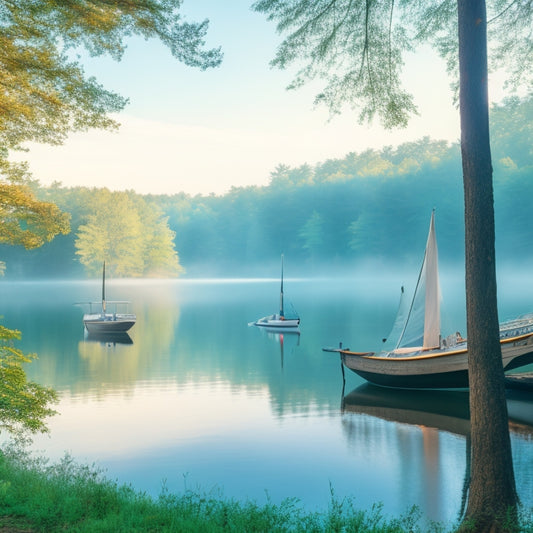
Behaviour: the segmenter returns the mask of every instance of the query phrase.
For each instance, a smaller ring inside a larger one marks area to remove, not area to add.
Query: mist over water
[[[137,314],[137,323],[129,333],[130,343],[106,342],[89,338],[83,330],[81,302],[98,301],[101,294],[100,281],[0,282],[3,325],[22,330],[21,350],[38,353],[39,359],[26,367],[30,378],[60,391],[59,415],[50,420],[51,435],[35,438],[34,449],[56,460],[68,451],[77,459],[102,466],[112,478],[157,496],[164,482],[171,491],[200,490],[236,498],[278,502],[287,497],[297,497],[306,509],[326,508],[332,486],[337,497],[353,497],[357,506],[364,508],[383,501],[385,513],[399,515],[416,503],[430,519],[452,521],[459,513],[467,463],[467,403],[464,394],[409,396],[367,386],[357,375],[347,372],[344,387],[338,355],[322,351],[322,347],[342,344],[353,349],[378,350],[393,324],[402,284],[409,295],[419,272],[382,267],[306,278],[289,268],[290,262],[285,267],[285,306],[293,304],[301,318],[301,335],[270,333],[247,324],[279,309],[279,264],[268,278],[241,279],[108,280],[107,299],[130,300],[130,309]],[[510,271],[499,272],[500,318],[533,311],[533,290],[526,275]],[[525,505],[533,505],[533,480],[524,466],[533,459],[533,429],[523,421],[517,422],[511,436],[520,498]],[[441,279],[443,298],[443,329],[449,320],[452,332],[465,327],[464,276],[460,269],[443,269]],[[517,398],[519,406],[532,413],[527,398]]]

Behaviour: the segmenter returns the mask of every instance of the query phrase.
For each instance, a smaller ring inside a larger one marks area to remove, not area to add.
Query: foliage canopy
[[[27,185],[4,182],[0,182],[0,221],[2,228],[0,235],[0,243],[5,243],[17,245],[23,245],[26,249],[36,248],[49,241],[58,233],[67,234],[69,230],[69,215],[61,212],[59,208],[53,203],[39,201]]]
[[[91,191],[84,206],[85,213],[78,213],[85,222],[78,227],[75,244],[80,261],[91,275],[98,275],[104,260],[107,262],[110,274],[123,277],[156,276],[173,276],[184,270],[179,264],[178,256],[173,243],[174,233],[168,228],[167,221],[157,207],[146,202],[140,197],[124,192],[112,192],[107,189]]]
[[[386,128],[405,127],[410,116],[416,112],[416,106],[411,95],[402,88],[401,71],[406,53],[412,52],[417,45],[431,44],[445,60],[457,98],[458,77],[457,0],[442,0],[438,2],[395,0],[356,2],[349,0],[258,0],[252,5],[255,11],[265,14],[270,21],[276,22],[278,33],[285,35],[270,65],[283,69],[296,64],[299,70],[289,88],[295,89],[312,80],[322,80],[324,85],[315,98],[315,104],[325,104],[333,114],[340,113],[345,104],[358,109],[360,122],[370,122],[377,116]],[[508,73],[508,85],[515,89],[532,78],[533,59],[530,30],[533,13],[533,5],[529,2],[514,2],[507,0],[488,0],[488,31],[492,45],[490,66],[493,71],[503,69]]]
[[[30,2],[15,2],[0,0],[0,147],[0,174],[5,178],[0,184],[0,243],[21,244],[28,248],[38,247],[56,235],[69,232],[68,217],[51,204],[38,202],[31,192],[26,164],[13,164],[8,159],[11,150],[23,150],[24,143],[30,141],[61,145],[69,132],[97,128],[115,128],[119,125],[108,115],[121,109],[128,103],[125,98],[107,90],[92,77],[86,76],[78,54],[83,49],[93,56],[108,54],[117,61],[123,56],[127,38],[134,35],[159,39],[178,60],[192,67],[203,69],[220,65],[222,55],[219,48],[205,49],[205,40],[208,22],[192,23],[183,20],[180,11],[182,0],[152,0],[111,2],[107,0],[34,0]]]
[[[0,144],[5,158],[7,149],[20,148],[21,142],[32,141],[56,144],[64,141],[68,132],[90,128],[111,128],[117,125],[107,114],[123,109],[127,100],[101,86],[94,78],[85,76],[82,64],[76,59],[75,52],[83,47],[93,56],[108,54],[115,59],[120,59],[126,47],[125,38],[134,35],[159,39],[177,59],[188,65],[203,69],[218,65],[221,60],[220,49],[203,50],[208,22],[190,23],[183,21],[179,11],[182,0],[151,0],[110,2],[106,0],[36,0],[29,2],[14,2],[2,0],[0,4],[0,79],[3,89],[0,95]]]
[[[16,436],[20,436],[27,432],[33,433],[46,431],[45,418],[56,413],[48,406],[57,400],[57,394],[51,389],[28,380],[21,364],[28,363],[37,356],[33,355],[26,355],[14,346],[14,341],[20,339],[20,331],[7,329],[0,324],[0,380],[2,384],[0,388],[0,428]]]
[[[179,261],[190,275],[236,275],[260,274],[264,264],[265,274],[282,251],[301,273],[311,268],[342,266],[352,269],[354,264],[373,260],[396,264],[418,260],[421,242],[425,239],[430,207],[436,207],[440,257],[443,263],[459,263],[463,255],[464,220],[462,197],[460,151],[457,145],[425,138],[395,147],[347,153],[343,158],[325,160],[315,165],[279,166],[272,171],[270,186],[235,188],[223,196],[155,195],[142,196],[131,192],[117,194],[128,196],[131,209],[138,211],[140,199],[156,218],[160,228],[158,232],[163,241],[152,249],[165,254],[179,251]],[[492,126],[491,144],[493,153],[497,252],[500,265],[514,263],[516,247],[523,250],[524,258],[532,257],[533,246],[528,200],[532,193],[533,97],[520,99],[513,97],[491,108]],[[71,216],[72,234],[58,237],[41,248],[29,251],[4,245],[0,247],[0,254],[8,263],[7,276],[48,277],[81,277],[85,273],[75,254],[80,225],[87,225],[102,191],[88,188],[68,188],[56,185],[37,189],[36,194],[40,200],[54,203]],[[99,275],[101,264],[97,259],[95,275]],[[157,275],[157,267],[150,275]],[[169,231],[173,237],[164,236]]]

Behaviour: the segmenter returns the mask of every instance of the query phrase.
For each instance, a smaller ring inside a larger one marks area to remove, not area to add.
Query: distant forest
[[[435,207],[440,262],[462,264],[464,256],[463,188],[459,145],[426,138],[399,146],[348,154],[342,159],[328,160],[314,166],[306,164],[293,168],[281,164],[271,172],[269,186],[234,188],[224,196],[156,195],[139,195],[133,192],[113,193],[107,190],[84,187],[67,188],[57,183],[49,187],[33,184],[39,198],[52,201],[71,215],[71,234],[59,236],[41,248],[29,251],[19,247],[0,246],[0,259],[7,263],[6,278],[32,278],[83,277],[97,274],[95,266],[100,259],[95,251],[92,264],[86,256],[99,247],[98,240],[107,239],[106,245],[117,252],[117,264],[130,252],[135,257],[128,259],[136,267],[115,268],[116,276],[241,276],[278,275],[279,255],[284,252],[292,276],[324,272],[325,268],[349,267],[373,261],[388,265],[421,260],[431,211]],[[491,109],[491,140],[494,176],[497,254],[501,263],[533,259],[533,96],[524,99],[512,98]],[[95,214],[103,196],[112,204]],[[133,224],[137,228],[135,234],[126,235]],[[105,233],[96,225],[107,222]],[[110,228],[121,227],[122,231],[115,235]],[[112,212],[120,204],[123,214]]]

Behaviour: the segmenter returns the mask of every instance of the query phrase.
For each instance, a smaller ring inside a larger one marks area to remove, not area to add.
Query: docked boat
[[[284,308],[283,275],[283,254],[281,257],[281,276],[280,299],[280,309],[279,313],[266,316],[257,320],[253,325],[264,328],[268,328],[274,330],[294,330],[299,327],[300,319],[295,312],[294,316],[286,316]]]
[[[381,386],[404,388],[468,388],[468,343],[458,332],[442,337],[440,327],[440,295],[438,265],[438,255],[433,211],[431,216],[429,232],[423,261],[414,295],[409,308],[404,312],[401,308],[392,331],[400,332],[392,338],[398,339],[390,350],[358,352],[340,348],[334,351],[340,352],[343,365],[368,381]],[[501,324],[500,329],[500,340],[503,366],[505,370],[510,370],[533,362],[533,313]]]
[[[109,334],[128,331],[136,322],[136,315],[129,313],[121,313],[117,312],[118,306],[126,306],[130,303],[126,301],[106,301],[105,270],[105,261],[103,265],[102,282],[102,298],[101,302],[89,302],[90,309],[88,313],[83,315],[83,322],[87,331],[91,334]],[[101,310],[93,314],[92,307],[93,305],[101,305]],[[108,312],[108,304],[113,307],[113,312]]]

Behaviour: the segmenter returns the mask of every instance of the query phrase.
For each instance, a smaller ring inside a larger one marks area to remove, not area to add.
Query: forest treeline
[[[208,275],[249,276],[278,274],[271,269],[283,252],[290,262],[292,275],[317,273],[323,270],[373,261],[392,266],[397,262],[421,261],[431,210],[435,208],[440,261],[462,264],[464,259],[463,186],[459,145],[426,138],[398,146],[349,154],[342,159],[328,160],[314,166],[305,164],[292,168],[281,164],[271,172],[269,185],[235,188],[225,195],[193,196],[182,193],[171,195],[139,195],[132,191],[118,192],[87,187],[67,188],[58,183],[48,187],[32,184],[38,198],[55,203],[71,216],[71,232],[35,250],[9,246],[0,246],[0,259],[6,262],[6,278],[82,277],[100,273],[102,257],[107,259],[112,276],[173,276],[185,273],[192,277]],[[533,96],[524,99],[512,98],[491,108],[491,137],[494,177],[497,255],[500,262],[523,261],[533,256],[533,233],[531,207],[533,195]]]

